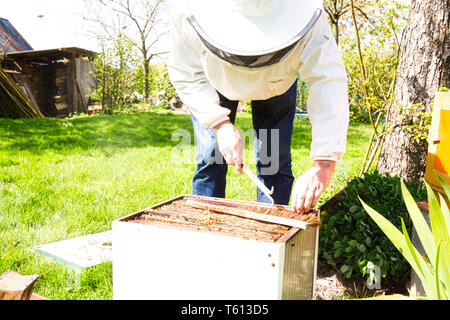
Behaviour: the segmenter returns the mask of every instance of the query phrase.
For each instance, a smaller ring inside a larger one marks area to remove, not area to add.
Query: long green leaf
[[[419,270],[423,277],[424,277],[424,271],[422,268],[421,264],[417,255],[414,249],[415,249],[409,236],[403,218],[401,218],[402,229],[405,240],[412,257],[415,262],[415,266],[412,266],[414,270]]]
[[[444,286],[443,290],[447,296],[450,296],[450,264],[448,261],[450,257],[450,244],[448,243],[443,242],[442,244],[441,251],[441,279]]]
[[[441,288],[439,274],[439,266],[440,264],[439,260],[441,248],[441,244],[439,244],[437,250],[436,261],[435,265],[436,271],[435,275],[436,279],[436,283],[437,297],[438,300],[441,300]]]
[[[443,243],[442,250],[443,263],[444,265],[442,269],[442,276],[444,283],[445,288],[444,293],[447,299],[450,295],[450,243],[446,242],[448,243]],[[447,228],[447,232],[450,232],[450,211],[444,198],[440,194],[440,199],[441,209]],[[447,199],[450,199],[450,186],[438,173],[437,176],[440,182],[442,187],[446,193]]]
[[[442,265],[441,266],[441,278],[444,283],[445,287],[444,291],[446,290],[450,290],[450,244],[448,243],[442,242],[441,255],[440,260]],[[443,197],[440,195],[441,210],[444,218],[448,217],[447,218],[447,224],[449,219],[450,221],[449,214],[450,216],[449,210]],[[448,225],[446,230],[450,230]]]
[[[431,229],[433,234],[434,240],[436,247],[443,241],[446,243],[450,243],[450,234],[443,216],[443,214],[438,201],[431,187],[427,183],[426,185],[428,196],[429,206],[430,210],[429,211],[430,215]]]
[[[441,209],[445,222],[446,222],[447,230],[450,230],[450,212],[446,202],[444,198],[441,194],[439,194],[440,198],[440,201]]]
[[[449,209],[446,202],[445,201],[442,196],[441,194],[440,197],[440,202],[443,215],[445,222],[446,222],[447,230],[450,230],[450,216]],[[446,193],[447,199],[450,199],[450,185],[448,185],[444,179],[438,174],[437,175],[442,187]]]
[[[448,199],[450,199],[450,186],[438,173],[437,175],[439,182],[440,180],[441,185],[443,188],[445,192]]]
[[[436,248],[434,238],[429,226],[424,217],[422,212],[418,207],[416,202],[413,198],[402,180],[401,186],[404,199],[407,208],[415,229],[422,245],[424,248],[427,255],[431,261],[434,261],[436,257]]]
[[[405,238],[405,241],[412,256],[416,264],[415,265],[411,264],[412,268],[416,271],[419,270],[422,276],[418,275],[420,279],[426,280],[421,282],[426,292],[430,292],[434,291],[435,294],[438,289],[434,289],[433,276],[433,271],[429,264],[428,264],[420,254],[414,247],[410,238],[403,219],[401,219],[403,234]],[[435,297],[437,296],[433,295]]]
[[[450,243],[450,235],[443,214],[438,201],[432,188],[427,184],[426,184],[429,202],[431,227],[434,239],[437,247],[442,243],[445,248]],[[448,255],[444,257],[442,264],[442,269],[445,270],[442,275],[445,283],[449,282],[448,266],[450,265],[450,258]],[[445,290],[449,290],[447,286]]]
[[[410,264],[413,268],[421,280],[425,291],[428,297],[434,297],[435,289],[435,283],[434,279],[431,274],[429,265],[425,261],[418,251],[414,247],[413,249],[417,257],[421,267],[424,272],[422,273],[417,266],[416,262],[412,256],[409,250],[408,245],[403,234],[389,221],[384,217],[378,213],[369,206],[361,199],[360,200],[365,210],[382,230],[394,245],[401,253],[404,257]]]

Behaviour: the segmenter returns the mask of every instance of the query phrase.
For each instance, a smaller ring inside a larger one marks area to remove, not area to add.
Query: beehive
[[[304,229],[300,229],[193,208],[186,205],[188,200],[215,201],[258,212],[270,212],[270,206],[248,202],[187,196],[182,196],[118,220],[113,223],[113,283],[114,299],[123,300],[256,300],[300,300],[313,299],[315,295],[315,282],[317,270],[317,258],[319,226],[316,218],[314,223],[307,223]],[[280,207],[279,212],[288,211],[288,207]]]

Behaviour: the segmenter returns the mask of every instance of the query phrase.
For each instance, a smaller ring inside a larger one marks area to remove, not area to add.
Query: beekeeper
[[[171,25],[172,48],[169,66],[169,76],[182,101],[190,107],[194,129],[198,146],[197,165],[193,180],[193,195],[224,198],[228,165],[233,165],[242,174],[244,142],[242,136],[234,125],[239,101],[251,100],[258,176],[269,189],[274,188],[273,198],[277,204],[288,205],[292,197],[291,205],[299,212],[308,212],[315,207],[330,182],[338,160],[342,158],[346,150],[349,117],[347,76],[342,59],[320,0],[188,0],[176,2]],[[312,167],[297,180],[294,188],[294,178],[292,170],[291,143],[293,131],[297,97],[297,83],[299,76],[309,88],[308,111],[312,129],[311,157],[314,161]],[[258,202],[271,202],[263,193],[258,191]]]

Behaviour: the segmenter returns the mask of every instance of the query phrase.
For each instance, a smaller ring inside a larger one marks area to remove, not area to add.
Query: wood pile
[[[27,97],[19,86],[0,68],[0,117],[9,118],[43,118],[44,116],[41,112]]]

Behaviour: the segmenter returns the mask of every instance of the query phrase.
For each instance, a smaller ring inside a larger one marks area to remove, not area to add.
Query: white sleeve
[[[300,77],[307,85],[309,90],[308,109],[312,130],[311,158],[315,160],[340,160],[346,152],[349,117],[348,84],[347,75],[340,52],[325,14],[322,14],[306,43],[301,59],[302,65],[300,71]]]
[[[194,30],[188,24],[187,17],[183,14],[176,14],[172,20],[171,34],[172,46],[171,54],[168,65],[170,79],[182,101],[189,107],[192,113],[205,128],[212,128],[224,121],[229,120],[230,110],[220,106],[220,100],[217,92],[207,79],[204,73],[200,57],[202,48],[200,41]]]

